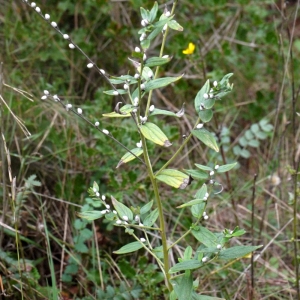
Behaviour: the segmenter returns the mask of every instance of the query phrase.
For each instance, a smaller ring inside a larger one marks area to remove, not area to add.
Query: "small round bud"
[[[107,209],[110,209],[110,205],[108,203],[106,206]]]
[[[103,210],[102,209],[101,214],[106,214],[107,212],[107,210]]]
[[[139,98],[137,97],[135,97],[133,101],[133,104],[134,106],[138,106],[139,102]]]
[[[169,55],[163,55],[162,58],[169,58]]]
[[[136,107],[135,109],[132,110],[132,113],[136,113],[137,111]]]
[[[206,256],[202,258],[202,262],[207,262],[208,261],[208,257]]]
[[[45,90],[44,91],[44,95],[49,95],[49,91]]]
[[[101,195],[103,196],[101,197],[104,202],[106,200],[106,196],[105,195]]]
[[[95,125],[97,128],[100,124],[97,120],[94,125]]]
[[[142,148],[142,141],[141,141],[137,143],[136,144],[136,145],[138,148]]]
[[[168,26],[166,23],[163,28],[163,31],[166,31]]]
[[[140,76],[137,72],[134,76],[135,79],[138,79]]]
[[[217,246],[217,249],[221,249],[222,247],[219,243]]]
[[[213,98],[214,96],[211,92],[209,95],[210,98]]]
[[[139,47],[135,47],[135,52],[139,53],[140,51],[141,53],[141,49]]]
[[[171,15],[170,11],[167,11],[164,13],[166,17],[169,17]]]
[[[208,214],[204,211],[202,215],[203,217]]]
[[[98,192],[97,192],[94,194],[98,197],[100,197],[100,193]]]
[[[214,171],[212,171],[209,173],[211,177],[212,176],[214,175]]]
[[[104,76],[105,72],[103,69],[100,69],[100,71]]]
[[[219,167],[219,165],[216,165],[215,168],[216,171]]]
[[[205,196],[203,198],[204,201],[207,201],[208,198]]]
[[[154,104],[153,106],[152,104],[149,109],[150,112],[153,112],[155,108]]]
[[[205,197],[209,197],[209,193],[206,192]]]
[[[148,75],[149,78],[152,78],[153,77],[153,73],[152,70],[150,70],[147,75]]]
[[[140,222],[139,225],[139,226],[143,227],[144,225],[144,224]]]
[[[142,35],[140,37],[140,41],[143,41],[146,37],[146,33],[142,33]]]
[[[116,222],[117,225],[118,223],[118,225],[122,224],[122,221],[118,219]]]
[[[34,2],[32,2],[31,5],[31,7],[34,7],[32,8],[36,7],[36,3]]]
[[[41,11],[42,10],[38,7],[35,8],[36,12],[40,13]]]
[[[195,127],[198,129],[199,129],[203,128],[203,124],[201,123],[200,123]]]
[[[141,24],[143,27],[147,26],[149,22],[147,20],[143,19],[141,22]]]
[[[214,81],[213,84],[214,87],[217,87],[218,83],[217,81]]]
[[[117,211],[115,210],[113,210],[113,213],[117,215]]]
[[[127,216],[123,216],[122,218],[124,221],[128,221],[129,220]]]
[[[57,23],[55,22],[51,22],[51,26],[55,28],[57,27]]]
[[[141,84],[140,87],[143,91],[145,88],[145,84]]]
[[[92,63],[91,63],[87,64],[88,69],[89,68],[91,68],[95,65]]]
[[[74,49],[75,47],[75,45],[71,43],[70,42],[69,47],[70,49]]]
[[[69,39],[69,35],[67,34],[63,34],[63,38],[65,39]]]
[[[140,238],[140,240],[142,243],[146,242],[146,239],[144,238]]]
[[[82,113],[82,109],[81,108],[77,108],[77,112],[80,116]]]
[[[45,19],[48,20],[50,19],[50,15],[49,14],[45,14]]]
[[[105,129],[103,129],[102,132],[107,135],[109,134],[109,131]]]
[[[209,97],[207,93],[205,93],[204,95],[203,93],[203,98],[206,99],[210,98]]]
[[[206,215],[204,216],[204,220],[206,220],[210,217],[207,215]]]
[[[56,95],[54,95],[53,98],[56,102],[57,101],[59,100],[59,97]]]
[[[231,229],[230,234],[233,234],[233,230],[232,231]]]
[[[115,95],[119,95],[119,92],[115,90],[116,91],[113,91],[114,96]]]
[[[47,98],[46,94],[45,96],[44,94],[41,98],[42,100],[46,100]]]
[[[93,192],[96,193],[97,191],[97,189],[95,188],[93,188]]]
[[[128,84],[124,84],[123,88],[126,90],[129,88]]]
[[[144,52],[143,58],[144,62],[147,58],[147,57],[145,53]]]

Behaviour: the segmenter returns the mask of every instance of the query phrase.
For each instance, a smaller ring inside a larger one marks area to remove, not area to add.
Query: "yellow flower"
[[[182,51],[183,54],[189,55],[194,53],[195,48],[195,44],[193,43],[189,43],[188,48]]]

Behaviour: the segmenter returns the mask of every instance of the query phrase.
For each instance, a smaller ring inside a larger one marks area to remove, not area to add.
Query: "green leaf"
[[[206,200],[200,199],[194,199],[177,207],[178,208],[182,208],[195,205],[196,204],[198,204],[203,202]]]
[[[131,117],[130,112],[132,112],[136,107],[130,104],[127,104],[120,108],[118,112],[116,111],[109,113],[103,114],[104,117],[118,117],[116,118],[125,117]]]
[[[204,102],[204,108],[206,109],[210,109],[214,106],[215,102],[215,99],[213,98],[208,98],[210,99],[206,99]]]
[[[149,17],[150,15],[149,22],[151,23],[155,20],[157,13],[158,9],[158,5],[157,2],[155,2],[150,12]]]
[[[175,284],[174,287],[174,289],[178,297],[178,300],[190,300],[192,299],[193,285],[193,280],[191,272],[186,272],[182,277],[179,284]]]
[[[261,131],[257,132],[255,134],[257,138],[263,140],[267,138],[267,134],[265,132]]]
[[[195,164],[196,167],[200,169],[206,171],[210,171],[208,172],[213,171],[213,168],[203,165],[199,164]]]
[[[208,94],[210,89],[210,83],[208,79],[206,82],[199,92],[198,92],[194,101],[195,107],[195,109],[198,115],[199,115],[200,109],[200,105],[203,105],[205,108],[204,103],[206,100],[203,96],[204,94]]]
[[[208,176],[207,172],[204,172],[200,170],[195,170],[191,169],[187,170],[185,169],[184,171],[195,179],[202,179],[204,180],[208,178]]]
[[[219,259],[223,259],[227,260],[241,258],[245,256],[259,248],[264,247],[261,245],[259,246],[237,246],[226,249],[220,251],[218,257]]]
[[[222,79],[219,84],[220,84],[220,86],[226,85],[228,83],[229,79],[229,78],[233,76],[233,73],[229,73],[225,75]]]
[[[253,133],[255,134],[260,131],[258,124],[252,124],[250,128]]]
[[[108,95],[114,96],[118,96],[114,94],[115,90],[110,90],[102,92]],[[126,94],[127,92],[127,90],[119,89],[117,89],[118,94],[122,95],[120,94]]]
[[[207,247],[216,247],[217,245],[217,239],[216,235],[203,226],[198,226],[200,227],[196,229],[198,230],[192,229],[192,233],[196,239]]]
[[[142,133],[145,138],[159,145],[166,147],[168,147],[172,145],[171,143],[165,135],[158,126],[152,123],[148,122],[146,122],[146,123],[140,126],[141,133]]]
[[[185,260],[187,260],[191,259],[193,251],[191,246],[189,246],[185,249],[184,254],[183,260],[184,259]]]
[[[141,242],[135,241],[137,242],[133,242],[126,245],[122,247],[118,250],[113,252],[113,253],[118,254],[124,254],[134,252],[142,248],[143,248],[143,246]]]
[[[158,109],[156,108],[151,112],[150,113],[151,117],[153,115],[165,115],[177,117],[181,117],[183,116],[185,111],[184,107],[184,103],[183,102],[182,108],[176,113],[170,111]]]
[[[242,149],[239,154],[241,156],[245,158],[249,158],[251,156],[250,152],[246,149]]]
[[[207,186],[208,185],[204,184],[202,186],[197,192],[195,196],[195,197],[199,199],[203,199],[206,195],[207,191]]]
[[[148,215],[147,216],[143,221],[144,226],[151,227],[156,221],[159,215],[158,210],[157,208],[154,210]]]
[[[150,19],[150,12],[142,7],[140,7],[140,11],[141,13],[142,19],[147,20],[149,23]]]
[[[172,57],[165,58],[161,57],[152,57],[148,59],[147,59],[145,63],[145,66],[150,67],[154,67],[163,65],[169,62],[172,58]]]
[[[246,147],[248,144],[248,140],[243,136],[239,139],[239,143],[242,147]]]
[[[169,273],[171,274],[182,271],[191,270],[197,269],[203,266],[202,260],[200,263],[200,261],[191,259],[192,260],[188,260],[178,263],[177,264],[170,268]]]
[[[245,136],[247,140],[252,140],[254,137],[253,132],[252,134],[251,130],[247,130],[245,133]]]
[[[118,213],[121,219],[123,216],[127,216],[130,221],[132,221],[133,217],[133,214],[131,210],[126,206],[122,203],[118,202],[112,195],[111,197],[112,203],[115,209]]]
[[[260,142],[258,140],[254,139],[252,140],[250,140],[248,144],[249,146],[257,148],[258,146],[259,148]]]
[[[77,213],[79,217],[84,219],[91,220],[95,220],[100,218],[104,216],[105,215],[100,212],[102,211],[84,211],[86,212]]]
[[[214,297],[212,296],[201,295],[193,294],[193,298],[191,299],[196,300],[225,300],[225,298]]]
[[[142,215],[146,213],[152,208],[153,204],[153,200],[151,200],[151,201],[144,205],[140,210],[140,214]]]
[[[199,115],[200,118],[203,123],[207,123],[208,122],[212,119],[213,115],[213,113],[212,109],[207,109],[203,110],[200,110],[198,115]]]
[[[176,21],[174,20],[172,20],[167,23],[170,28],[177,31],[183,31],[183,27]]]
[[[156,176],[155,177],[156,179],[165,183],[171,186],[176,188],[185,189],[188,184],[190,183],[189,176],[179,171],[172,169],[164,169]]]
[[[172,83],[177,81],[182,78],[183,75],[182,75],[178,77],[165,77],[152,80],[146,83],[145,88],[145,92],[147,92],[151,90],[156,89],[167,86],[168,85]]]
[[[192,134],[196,137],[207,146],[209,147],[217,152],[219,152],[219,149],[217,144],[215,138],[212,133],[203,128],[199,129],[196,129],[192,130]]]
[[[192,214],[195,218],[199,219],[198,218],[202,217],[204,210],[205,212],[206,205],[206,201],[205,203],[204,201],[200,203],[192,206],[191,209]]]
[[[151,43],[151,40],[147,39],[143,39],[145,40],[141,41],[141,47],[144,49],[142,50],[147,50],[149,47]]]
[[[235,162],[236,163],[228,164],[220,166],[219,167],[216,171],[218,172],[216,173],[221,173],[226,172],[232,169],[236,166],[237,163]]]
[[[116,167],[117,168],[123,164],[133,160],[137,157],[141,155],[143,153],[143,149],[141,148],[135,148],[130,151],[132,152],[127,152],[121,159]]]

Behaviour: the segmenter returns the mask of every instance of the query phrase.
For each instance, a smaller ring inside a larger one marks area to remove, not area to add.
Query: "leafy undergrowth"
[[[16,299],[55,299],[59,293],[63,299],[162,299],[164,292],[163,277],[143,250],[127,256],[117,256],[112,252],[132,240],[106,221],[86,222],[76,215],[88,207],[98,207],[87,194],[87,188],[98,181],[101,194],[113,196],[130,206],[143,205],[153,199],[145,170],[135,160],[114,170],[125,152],[116,145],[58,104],[40,101],[42,91],[46,89],[63,96],[66,101],[82,108],[89,119],[100,120],[100,124],[131,149],[137,142],[127,120],[111,121],[101,115],[112,111],[118,101],[102,93],[108,88],[98,73],[86,69],[86,60],[76,51],[71,52],[66,43],[49,25],[20,1],[5,5],[0,12],[0,57],[3,64],[5,85],[0,89],[1,101],[1,129],[6,140],[6,149],[1,136],[2,158],[1,187],[0,292]],[[298,99],[299,63],[295,58],[300,52],[299,41],[295,39],[290,49],[289,36],[299,37],[299,27],[293,28],[296,6],[292,0],[285,8],[278,7],[271,1],[200,1],[183,1],[178,2],[177,21],[184,26],[184,33],[175,35],[166,46],[166,52],[174,56],[168,68],[161,70],[168,76],[179,76],[184,73],[187,80],[157,92],[155,96],[159,105],[177,112],[184,101],[188,112],[192,111],[194,97],[207,78],[220,80],[224,73],[233,72],[234,91],[232,95],[216,105],[214,128],[222,150],[218,154],[206,153],[196,138],[192,142],[192,151],[187,150],[173,165],[178,168],[189,169],[196,163],[201,164],[230,163],[238,160],[238,167],[228,175],[218,178],[224,187],[224,193],[215,196],[207,212],[209,217],[205,224],[213,231],[235,228],[237,224],[248,233],[241,239],[232,241],[236,244],[265,245],[254,254],[254,270],[250,269],[251,257],[246,257],[227,264],[214,263],[202,268],[197,279],[202,292],[208,295],[232,299],[296,299],[295,270],[299,257],[295,258],[292,240],[295,164],[299,159],[299,117],[294,112],[299,110],[299,101],[293,106],[293,99]],[[103,68],[116,75],[126,74],[133,68],[127,58],[137,43],[137,29],[141,24],[137,12],[140,6],[152,6],[152,1],[111,2],[103,1],[76,1],[64,0],[38,4],[58,23],[61,30],[69,33],[77,44]],[[196,180],[186,190],[177,192],[175,198],[172,188],[163,190],[164,208],[168,216],[167,225],[171,237],[179,237],[190,227],[191,217],[186,210],[176,208],[183,200],[190,201],[201,184]],[[174,145],[163,152],[150,147],[150,153],[156,160],[158,170],[181,143],[181,137],[191,129],[191,120],[184,118],[179,121],[166,117],[164,131]],[[183,255],[179,244],[170,255],[172,265]],[[192,41],[195,45],[195,52],[189,55],[181,53]],[[183,244],[196,245],[197,241],[191,236],[187,236]],[[254,219],[252,220],[252,200],[254,198]],[[148,53],[153,53],[158,50],[153,46]],[[255,283],[253,292],[251,286],[252,276]],[[257,177],[253,196],[255,173]]]

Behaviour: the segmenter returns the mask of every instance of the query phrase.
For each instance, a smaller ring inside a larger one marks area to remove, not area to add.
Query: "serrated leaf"
[[[151,227],[156,221],[159,215],[158,210],[157,208],[151,212],[143,221],[144,226]]]
[[[200,105],[204,105],[204,103],[206,100],[207,99],[203,97],[204,94],[208,94],[210,89],[210,84],[209,80],[207,80],[203,87],[200,90],[197,94],[195,99],[194,101],[195,109],[198,115],[199,115],[200,109]]]
[[[151,90],[161,88],[166,86],[172,83],[177,81],[182,78],[183,75],[182,75],[178,77],[166,77],[150,80],[150,81],[146,83],[145,88],[145,92],[147,92]]]
[[[169,273],[171,274],[182,271],[191,270],[197,269],[203,266],[203,263],[197,260],[196,260],[190,259],[192,260],[188,260],[178,263],[172,267],[170,268]]]
[[[148,212],[152,208],[153,204],[153,200],[152,200],[146,204],[142,207],[141,206],[140,213],[142,215]]]
[[[262,247],[262,245],[258,246],[237,246],[226,249],[220,251],[218,257],[219,259],[223,259],[227,260],[241,258],[254,251]]]
[[[203,202],[206,200],[200,199],[194,199],[177,207],[178,208],[182,208],[195,205],[196,204],[198,204]]]
[[[123,216],[127,216],[130,221],[132,221],[133,217],[133,214],[131,210],[126,206],[122,203],[117,201],[112,195],[111,197],[112,203],[116,211],[117,211],[120,218],[123,218]]]
[[[201,226],[199,226],[198,230],[192,229],[192,233],[193,235],[196,239],[207,247],[216,247],[217,245],[217,238],[215,234],[210,231],[205,227]]]
[[[236,163],[228,164],[220,166],[219,167],[216,171],[218,172],[216,173],[221,173],[226,172],[232,169],[236,166],[237,163],[235,162]]]
[[[108,90],[103,92],[105,94],[113,96],[117,96],[119,95],[126,94],[127,92],[127,90],[119,89],[116,90],[118,93],[117,95],[113,94],[115,93],[115,90]]]
[[[199,129],[196,129],[192,130],[192,134],[196,137],[207,146],[216,151],[217,152],[219,152],[219,149],[215,139],[214,135],[205,129],[203,128]]]
[[[142,248],[143,248],[143,246],[141,242],[135,241],[137,242],[133,242],[126,245],[122,247],[118,250],[113,252],[113,253],[118,254],[124,254],[134,252]]]
[[[191,169],[187,170],[185,169],[184,171],[195,179],[202,179],[204,180],[208,178],[208,176],[207,172],[204,172],[200,170],[195,170]]]
[[[167,23],[170,28],[177,31],[183,31],[183,27],[175,20],[171,20],[171,21]]]
[[[149,122],[146,122],[146,123],[140,126],[141,133],[142,133],[145,138],[159,145],[166,147],[168,147],[172,145],[171,143],[166,136],[157,125],[154,124]]]
[[[123,156],[116,167],[117,168],[123,164],[133,160],[137,157],[141,155],[143,153],[143,149],[141,148],[135,148],[130,151],[132,152],[128,152],[124,155]]]
[[[150,67],[154,67],[163,65],[169,62],[172,58],[172,57],[165,58],[161,57],[152,57],[148,59],[147,59],[145,63],[145,66]]]
[[[155,177],[156,179],[165,183],[171,186],[176,188],[185,189],[186,187],[190,182],[189,177],[188,175],[177,170],[171,169],[164,169],[156,176]]]
[[[81,218],[89,220],[95,220],[100,218],[104,216],[101,212],[102,211],[84,211],[86,212],[77,213],[77,215]]]
[[[206,109],[204,110],[200,110],[198,116],[199,114],[199,117],[201,121],[201,122],[205,123],[209,122],[212,118],[213,117],[213,113],[212,109]]]

